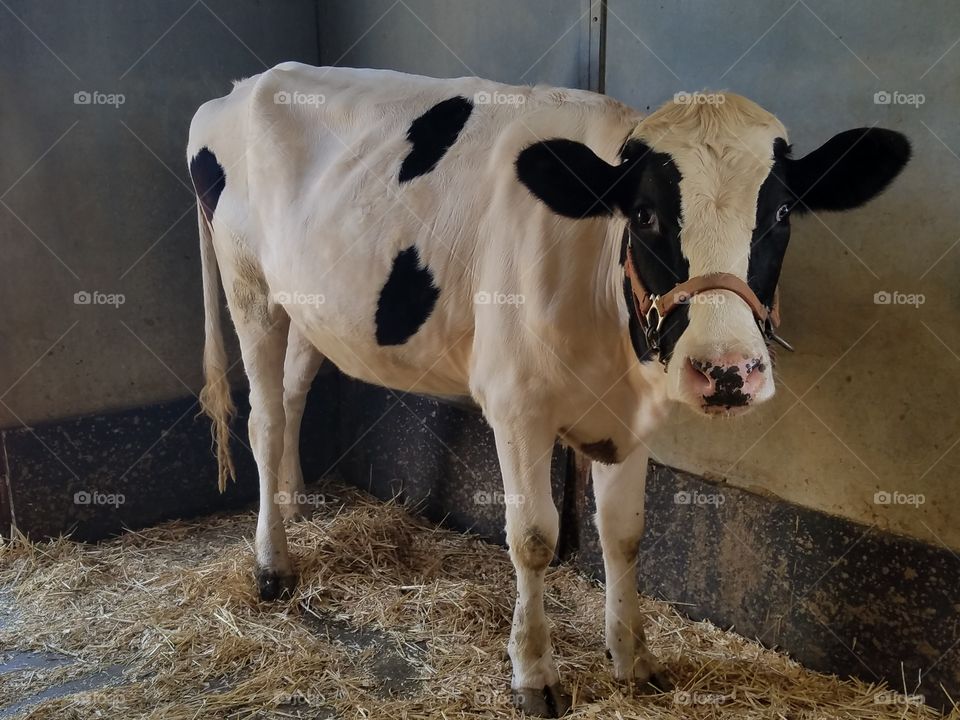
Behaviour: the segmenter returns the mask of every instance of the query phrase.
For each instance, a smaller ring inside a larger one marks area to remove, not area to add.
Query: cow
[[[557,439],[590,457],[606,580],[606,641],[615,679],[638,686],[669,687],[668,671],[646,648],[637,593],[636,562],[643,525],[648,436],[674,401],[708,416],[740,415],[775,394],[771,344],[779,343],[778,286],[793,214],[856,209],[885,189],[910,159],[910,143],[898,132],[872,127],[843,131],[803,157],[793,157],[784,124],[760,106],[737,94],[680,95],[647,116],[599,93],[545,86],[510,86],[477,78],[435,79],[382,70],[316,67],[288,62],[235,84],[229,95],[203,104],[191,122],[187,159],[197,197],[205,313],[203,410],[211,417],[222,485],[235,474],[228,448],[231,399],[219,306],[221,281],[250,384],[249,438],[259,474],[259,507],[255,543],[255,578],[261,599],[288,594],[295,583],[283,523],[303,513],[298,440],[306,393],[324,358],[355,379],[407,392],[472,398],[493,430],[506,496],[524,499],[505,505],[506,536],[518,592],[508,646],[513,703],[531,715],[558,716],[570,707],[555,664],[544,606],[544,580],[558,537],[558,514],[549,489],[551,452]]]

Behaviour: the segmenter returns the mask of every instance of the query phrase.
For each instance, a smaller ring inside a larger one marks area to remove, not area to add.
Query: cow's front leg
[[[558,513],[552,498],[550,482],[550,464],[555,435],[543,424],[532,422],[519,426],[516,422],[500,423],[492,420],[503,479],[506,516],[506,536],[517,579],[517,597],[508,649],[512,664],[512,697],[515,705],[529,714],[558,718],[567,711],[571,702],[560,685],[558,672],[553,656],[543,597],[545,572],[554,555],[559,527]]]
[[[597,510],[596,519],[603,553],[606,593],[606,640],[613,664],[614,675],[618,680],[646,685],[665,691],[670,687],[669,678],[663,666],[647,648],[638,598],[636,573],[638,549],[644,526],[644,498],[648,455],[646,449],[637,449],[618,465],[605,465],[593,462],[592,473]]]

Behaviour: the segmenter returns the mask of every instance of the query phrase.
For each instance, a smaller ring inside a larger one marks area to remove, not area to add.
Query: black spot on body
[[[429,269],[421,266],[419,255],[414,246],[399,252],[394,261],[390,274],[380,293],[375,319],[377,343],[382,346],[401,345],[416,333],[432,312],[440,292],[433,282],[433,276]]]
[[[473,109],[473,103],[465,97],[458,96],[436,104],[412,122],[407,132],[407,138],[413,147],[403,161],[398,176],[398,182],[404,183],[433,169],[456,140],[466,123]]]
[[[225,172],[213,152],[204,146],[190,161],[190,173],[199,202],[208,222],[211,222],[221,194],[225,187]]]
[[[581,452],[592,460],[608,465],[617,464],[619,461],[617,448],[611,439],[605,439],[595,442],[581,444],[580,448]]]

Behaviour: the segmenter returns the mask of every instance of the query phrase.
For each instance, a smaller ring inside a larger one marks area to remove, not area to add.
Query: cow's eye
[[[641,207],[636,214],[636,221],[640,228],[647,230],[656,230],[658,226],[658,222],[656,214],[646,207]]]
[[[790,212],[790,208],[789,204],[785,203],[778,208],[776,215],[776,221],[781,222],[785,221],[788,217]]]

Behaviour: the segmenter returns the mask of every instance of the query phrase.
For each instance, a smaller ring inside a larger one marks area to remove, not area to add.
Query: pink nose
[[[725,409],[748,406],[764,384],[763,364],[760,358],[747,358],[740,354],[727,354],[709,359],[688,358],[684,381],[690,391],[701,398],[705,409]]]

